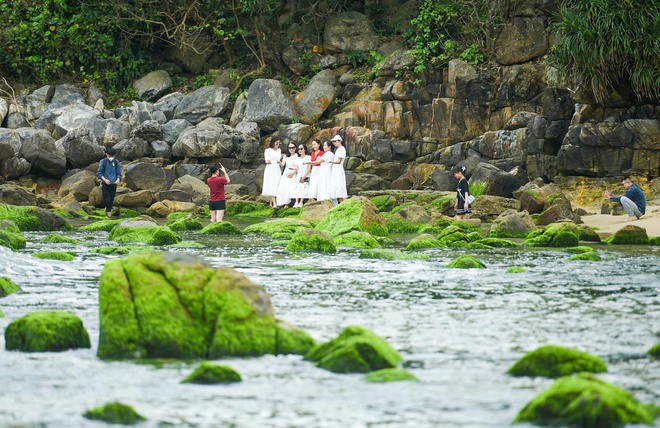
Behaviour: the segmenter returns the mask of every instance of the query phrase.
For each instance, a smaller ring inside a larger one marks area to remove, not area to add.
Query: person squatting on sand
[[[641,217],[645,214],[646,206],[646,200],[645,195],[641,188],[634,184],[630,178],[631,177],[625,177],[620,184],[627,190],[622,196],[618,197],[612,196],[609,190],[605,191],[604,194],[605,199],[614,202],[619,202],[628,215],[629,216],[628,220],[630,221],[639,219]]]
[[[209,206],[211,218],[211,223],[223,221],[226,206],[225,185],[229,184],[231,181],[224,166],[220,164],[219,168],[215,165],[210,167],[211,177],[206,181],[210,189]],[[219,176],[220,171],[222,171],[223,177]]]

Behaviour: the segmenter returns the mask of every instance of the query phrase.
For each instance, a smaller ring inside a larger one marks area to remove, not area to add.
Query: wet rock
[[[168,72],[163,70],[158,70],[147,74],[134,82],[133,84],[133,88],[137,93],[140,98],[146,101],[155,101],[168,92],[172,87],[172,81]]]
[[[82,168],[96,162],[105,157],[104,147],[98,144],[95,134],[88,128],[78,128],[69,132],[63,137],[55,142],[55,146],[63,148],[66,157],[67,165],[71,168]]]
[[[627,225],[619,230],[613,235],[609,237],[606,241],[608,244],[621,245],[649,245],[649,238],[646,229],[633,225]]]
[[[392,368],[390,369],[384,369],[371,372],[367,374],[365,378],[367,382],[377,383],[388,382],[411,381],[418,381],[420,380],[405,369]]]
[[[387,249],[378,248],[374,249],[370,249],[362,251],[359,258],[371,259],[394,260],[413,260],[420,259],[424,260],[429,258],[429,256],[424,254],[413,254],[405,253],[399,250],[393,249]]]
[[[14,251],[25,248],[26,246],[26,240],[22,235],[19,230],[13,222],[6,220],[2,220],[0,223],[0,245],[8,248]]]
[[[0,220],[10,220],[22,231],[41,231],[62,230],[71,229],[71,225],[63,218],[44,209],[33,206],[16,206],[0,204]]]
[[[380,248],[381,246],[379,242],[371,235],[367,232],[351,231],[351,232],[344,234],[338,236],[334,238],[334,242],[337,247],[346,247],[360,249],[367,249]]]
[[[124,180],[128,188],[134,191],[143,190],[148,190],[155,193],[161,191],[169,189],[173,182],[174,178],[172,172],[161,167],[153,163],[147,162],[137,162],[129,165],[124,168]]]
[[[143,416],[137,413],[132,407],[119,402],[113,402],[87,411],[82,415],[86,418],[92,420],[98,420],[113,424],[132,425],[140,422],[146,420]]]
[[[269,296],[263,288],[253,283],[241,273],[226,267],[212,268],[203,259],[183,254],[149,252],[131,255],[124,259],[107,261],[100,282],[100,335],[98,355],[103,358],[167,357],[174,358],[218,358],[226,356],[244,356],[272,354],[306,353],[314,343],[309,335],[275,320]]]
[[[241,235],[242,233],[240,229],[232,223],[224,221],[217,222],[211,223],[203,228],[200,233],[202,234],[219,235]]]
[[[555,345],[546,345],[528,353],[514,364],[506,373],[516,376],[539,376],[553,378],[569,375],[582,372],[598,373],[607,371],[606,365],[599,357],[593,356],[587,353]]]
[[[356,50],[366,52],[374,50],[378,47],[378,39],[374,33],[372,27],[370,20],[364,15],[358,12],[346,12],[330,16],[326,22],[324,36],[324,48],[327,53],[337,53]]]
[[[315,225],[322,221],[323,219],[332,208],[332,203],[329,201],[322,201],[318,202],[309,202],[305,204],[299,218],[304,221],[308,222]]]
[[[295,121],[296,116],[293,103],[290,97],[287,93],[284,87],[279,81],[270,79],[256,79],[250,86],[247,98],[248,98],[245,119],[249,121],[256,122],[260,128],[266,131],[274,131],[282,123],[291,123]]]
[[[188,383],[208,385],[233,383],[242,381],[240,374],[233,369],[227,366],[213,364],[205,362],[203,362],[188,376],[180,383]]]
[[[352,197],[330,210],[324,218],[314,229],[325,232],[333,236],[337,236],[354,230],[367,232],[375,236],[386,236],[388,232],[385,220],[380,214],[375,206],[367,197]]]
[[[4,204],[26,206],[32,206],[36,205],[36,197],[33,190],[11,183],[0,184],[0,203]]]
[[[505,210],[505,211],[496,218],[491,226],[489,233],[489,237],[512,238],[524,238],[535,229],[535,225],[529,214],[525,211],[519,212],[513,209]]]
[[[63,198],[70,194],[74,196],[76,200],[80,202],[88,200],[88,197],[91,191],[96,185],[96,176],[92,171],[84,170],[67,177],[63,182],[58,192],[58,198]]]
[[[173,244],[180,242],[181,238],[167,227],[155,225],[141,225],[145,222],[135,222],[139,225],[134,225],[125,221],[113,228],[107,238],[119,243],[127,243],[138,242],[150,245],[157,245],[157,246]]]
[[[483,263],[474,257],[466,255],[462,255],[455,259],[446,266],[449,268],[470,269],[477,268],[482,269],[487,267]]]
[[[153,203],[154,199],[154,193],[150,190],[140,190],[131,192],[121,195],[116,196],[115,201],[115,205],[122,207],[149,207]]]
[[[14,321],[8,325],[5,331],[5,346],[7,350],[15,350],[25,352],[58,352],[73,349],[91,347],[89,336],[83,325],[82,321],[75,315],[69,312],[33,312]]]
[[[291,252],[300,252],[313,251],[327,253],[336,253],[336,247],[332,237],[326,233],[307,228],[300,228],[295,233],[287,245],[284,251]]]
[[[17,285],[8,277],[0,276],[0,298],[5,297],[11,294],[21,291],[21,288]]]
[[[579,231],[576,225],[572,223],[565,222],[563,223],[555,223],[547,226],[543,229],[539,229],[529,234],[523,243],[524,246],[541,247],[574,247],[579,245]]]
[[[229,103],[230,92],[228,88],[220,87],[213,85],[200,88],[184,97],[179,103],[174,112],[174,119],[184,119],[193,124],[196,124],[207,118],[220,116],[226,109]]]

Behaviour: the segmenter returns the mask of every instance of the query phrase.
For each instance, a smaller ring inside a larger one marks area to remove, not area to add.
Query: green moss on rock
[[[295,208],[283,207],[285,208],[280,208],[277,212],[277,217],[282,218],[292,217],[297,218],[299,217],[303,209],[301,208]]]
[[[507,273],[515,273],[513,274],[522,273],[526,271],[527,270],[523,267],[519,266],[512,266],[507,269]]]
[[[0,204],[0,220],[10,220],[22,231],[41,231],[64,230],[68,230],[72,228],[70,224],[63,218],[46,210],[33,206],[17,206]]]
[[[90,348],[90,340],[81,320],[75,315],[69,312],[33,312],[18,319],[9,324],[5,331],[5,344],[7,350],[16,350],[26,352],[56,352],[79,348]]]
[[[91,420],[97,420],[106,422],[112,424],[132,425],[147,420],[143,416],[139,414],[130,406],[117,402],[112,402],[96,408],[89,410],[83,414],[84,417]]]
[[[380,212],[388,212],[392,210],[396,204],[396,198],[391,195],[381,195],[371,198],[371,202],[375,205]]]
[[[120,243],[140,242],[145,244],[158,246],[174,244],[181,241],[181,237],[166,226],[128,226],[116,225],[108,235],[108,239]]]
[[[76,256],[76,252],[64,252],[51,251],[47,252],[38,252],[32,253],[32,256],[37,258],[64,261],[73,261]]]
[[[595,251],[591,251],[589,252],[579,253],[574,255],[569,258],[569,260],[574,261],[601,261],[602,259],[600,255]]]
[[[287,245],[284,251],[293,252],[316,251],[326,253],[336,253],[336,247],[332,237],[326,233],[307,228],[300,228],[293,236]]]
[[[598,357],[576,350],[554,345],[546,345],[528,353],[519,360],[509,369],[507,373],[515,376],[537,376],[555,378],[582,372],[598,373],[607,371],[606,364]]]
[[[211,223],[206,226],[202,229],[200,233],[204,234],[223,235],[241,235],[242,233],[240,229],[232,223],[226,221],[217,222]]]
[[[107,255],[126,255],[133,252],[142,252],[151,250],[147,247],[133,246],[109,246],[98,248],[93,249],[89,251],[91,253]]]
[[[561,425],[585,427],[612,428],[619,427],[629,424],[645,424],[652,425],[654,421],[653,416],[648,408],[635,400],[631,394],[622,388],[607,383],[587,373],[560,378],[548,388],[527,404],[518,414],[514,422],[529,422],[541,425]]]
[[[402,359],[398,352],[389,345],[385,340],[361,326],[351,326],[344,329],[338,337],[328,342],[313,348],[306,354],[305,359],[316,363],[318,367],[337,373],[346,373],[359,372],[364,373],[387,368],[394,368]]]
[[[198,242],[192,241],[181,241],[181,242],[173,244],[168,245],[167,248],[202,248],[207,247],[203,244]]]
[[[118,219],[114,220],[109,219],[107,220],[100,220],[81,227],[78,229],[81,231],[92,231],[90,232],[99,231],[105,231],[109,232],[122,221]]]
[[[579,245],[578,230],[577,226],[572,223],[564,222],[566,223],[554,223],[547,226],[542,230],[532,232],[523,243],[522,246],[541,247],[574,247]]]
[[[578,236],[580,241],[593,242],[602,242],[599,236],[594,229],[588,226],[582,225],[578,225]]]
[[[386,236],[388,232],[385,220],[380,214],[377,209],[370,200],[364,197],[353,197],[343,202],[329,211],[315,229],[329,234],[334,237],[356,230],[370,233],[375,236]]]
[[[250,218],[269,218],[273,217],[275,213],[274,209],[262,203],[247,201],[238,201],[230,200],[227,204],[225,215],[229,217]]]
[[[230,367],[222,365],[213,364],[206,362],[202,362],[191,374],[184,379],[181,383],[188,383],[209,385],[214,384],[221,384],[241,382],[242,379],[239,373]]]
[[[463,255],[458,257],[448,264],[447,267],[450,268],[468,269],[475,268],[486,268],[486,265],[474,257],[467,255]]]
[[[114,209],[114,215],[119,214],[117,217],[119,219],[128,219],[138,217],[142,215],[141,213],[135,210],[129,209],[124,207],[119,209],[120,210]],[[91,212],[91,216],[94,218],[98,218],[103,219],[107,218],[106,214],[105,209],[96,209]]]
[[[194,218],[198,215],[196,213],[188,211],[176,211],[178,212],[173,212],[167,215],[166,219],[167,217],[168,222],[172,222],[183,219],[188,218]]]
[[[339,236],[334,239],[335,245],[338,247],[347,247],[359,249],[367,249],[380,248],[381,246],[379,242],[373,236],[366,232],[353,231]]]
[[[647,355],[648,354],[653,357],[658,358],[660,358],[660,343],[658,343],[647,351]]]
[[[50,234],[42,240],[43,242],[52,243],[63,243],[75,245],[79,245],[83,244],[83,242],[77,239],[64,236],[60,234]]]
[[[649,237],[649,245],[656,246],[660,246],[660,236],[658,237]]]
[[[0,276],[0,297],[4,297],[17,292],[21,291],[20,287],[13,282],[9,277]]]
[[[311,228],[311,224],[302,220],[291,218],[282,218],[284,219],[279,219],[253,224],[245,228],[243,232],[246,233],[260,234],[272,236],[277,233],[294,233],[301,228]]]
[[[168,221],[165,225],[173,231],[177,232],[190,231],[202,230],[204,226],[197,218],[189,218],[184,218],[172,221]]]
[[[366,380],[369,382],[378,383],[387,382],[410,381],[414,381],[418,382],[419,379],[406,370],[402,369],[394,368],[389,369],[384,369],[376,371],[371,372],[366,375]]]
[[[483,234],[481,228],[466,221],[462,220],[454,220],[448,217],[443,217],[437,221],[437,225],[443,230],[451,226],[457,228],[464,233],[478,232]]]
[[[427,223],[414,223],[404,218],[397,216],[391,216],[387,221],[387,228],[389,233],[396,234],[406,234],[419,233],[422,229],[426,230],[437,229],[433,224]]]
[[[6,230],[0,230],[0,246],[3,246],[9,248],[14,251],[25,248],[26,246],[26,241],[22,234],[13,232]]]
[[[646,229],[632,225],[627,225],[605,240],[608,244],[619,245],[649,245],[649,240]]]
[[[481,239],[475,242],[491,248],[514,248],[518,247],[518,244],[512,241],[504,239],[498,238],[494,238],[491,237],[487,238]]]
[[[441,246],[440,242],[433,236],[427,234],[423,234],[416,237],[407,244],[406,250],[411,251],[427,249],[432,248],[436,248]]]
[[[376,249],[368,249],[361,252],[360,258],[367,259],[397,260],[409,260],[420,259],[425,260],[429,259],[429,256],[425,254],[408,254],[396,249],[386,249],[378,248]]]
[[[469,232],[475,234],[470,236],[463,230],[456,226],[452,225],[441,230],[437,237],[437,239],[442,247],[467,247],[469,243],[479,240],[483,237],[479,232]]]

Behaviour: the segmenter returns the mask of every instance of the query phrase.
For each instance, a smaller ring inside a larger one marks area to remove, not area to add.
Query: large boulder
[[[376,206],[366,197],[352,197],[330,210],[320,223],[314,229],[325,232],[335,237],[354,230],[367,232],[376,236],[386,236],[388,232],[385,220],[379,212]]]
[[[326,22],[324,36],[324,49],[329,53],[337,53],[349,51],[362,51],[367,52],[371,50],[375,50],[379,44],[378,39],[373,30],[371,22],[364,14],[357,12],[345,12],[330,16]]]
[[[547,226],[543,229],[537,230],[527,236],[527,238],[522,244],[526,246],[539,247],[574,247],[579,245],[579,229],[574,223],[565,222],[561,223],[554,223]]]
[[[11,221],[22,231],[47,231],[63,229],[71,229],[71,225],[63,218],[49,211],[35,206],[16,206],[0,204],[0,220],[7,220]]]
[[[266,131],[273,131],[277,129],[280,124],[288,124],[294,122],[296,116],[293,103],[285,88],[279,81],[270,79],[256,79],[250,86],[248,93],[248,99],[245,117],[246,120],[256,122],[260,128]]]
[[[155,223],[149,221],[135,220],[123,221],[112,229],[107,239],[122,243],[129,243],[138,242],[157,246],[175,244],[181,241],[180,237],[166,226],[159,226]]]
[[[214,358],[271,354],[304,354],[315,344],[310,336],[275,319],[269,296],[263,288],[255,284],[242,274],[228,267],[213,268],[202,259],[183,254],[150,252],[132,255],[120,260],[111,260],[106,263],[100,278],[100,332],[98,354],[100,358]]]
[[[516,17],[503,26],[495,45],[496,58],[497,62],[503,65],[520,64],[547,53],[549,47],[548,34],[546,31],[546,19],[543,17]]]
[[[92,172],[87,170],[83,170],[70,176],[63,180],[62,184],[58,192],[58,197],[63,198],[71,193],[74,196],[76,200],[80,202],[88,200],[89,194],[96,184],[96,175]]]
[[[61,138],[68,132],[84,125],[91,120],[99,119],[100,115],[99,111],[83,103],[75,103],[77,104],[68,105],[64,107],[58,108],[52,110],[55,118],[52,131],[54,136],[57,138]],[[46,115],[44,114],[40,120],[40,122],[45,119]],[[50,130],[50,125],[45,128]]]
[[[378,68],[379,76],[395,76],[399,73],[409,69],[415,64],[415,57],[406,49],[398,49],[390,54],[379,63]]]
[[[148,215],[156,217],[166,217],[170,214],[176,212],[189,212],[197,210],[197,205],[193,203],[189,202],[183,202],[167,200],[162,200],[151,205],[147,211]]]
[[[508,238],[524,238],[535,229],[535,225],[529,214],[525,211],[519,212],[514,209],[507,209],[498,216],[493,222],[490,229],[489,234],[490,237]]]
[[[145,140],[138,137],[131,137],[114,146],[114,148],[117,152],[118,156],[123,160],[136,160],[147,156],[150,150],[150,144]]]
[[[30,95],[26,96],[18,96],[11,104],[10,102],[6,118],[6,127],[12,129],[27,127],[33,126],[46,109],[47,105],[45,100],[41,97],[37,95]]]
[[[137,80],[133,84],[133,88],[137,93],[140,98],[146,101],[153,101],[158,99],[169,91],[172,87],[172,81],[168,72],[164,70],[158,70],[149,73]]]
[[[122,207],[149,207],[154,201],[154,193],[150,190],[138,190],[140,191],[131,192],[119,195],[117,195],[114,201],[115,205]]]
[[[237,131],[229,126],[223,124],[221,120],[211,118],[205,120],[196,126],[187,129],[182,132],[172,148],[172,155],[179,157],[212,158],[228,158],[234,156],[243,161],[248,162],[254,158],[258,149],[258,141],[252,136],[247,135]]]
[[[497,196],[483,195],[478,197],[477,197],[472,205],[473,217],[477,217],[483,221],[490,221],[497,217],[505,211],[511,209],[516,211],[520,210],[521,206],[520,202],[515,199],[505,198]]]
[[[326,233],[307,228],[300,228],[292,237],[285,249],[285,251],[292,252],[297,252],[314,251],[326,253],[336,253],[336,247],[332,237]]]
[[[323,70],[313,77],[304,90],[297,95],[294,100],[296,109],[302,122],[310,125],[316,123],[333,101],[336,94],[334,82],[335,82],[335,73],[331,70]]]
[[[607,244],[622,245],[649,245],[649,238],[646,229],[633,225],[627,225],[616,232],[607,239]]]
[[[126,425],[133,425],[146,420],[147,419],[135,411],[131,406],[118,402],[111,402],[99,407],[92,409],[86,411],[83,415],[86,419],[101,421],[111,424]]]
[[[0,126],[3,123],[6,116],[8,112],[9,106],[8,102],[3,98],[0,98]]]
[[[0,161],[8,160],[18,155],[22,144],[21,138],[18,132],[14,130],[4,129],[0,128]]]
[[[481,182],[486,183],[486,194],[496,196],[500,196],[506,198],[511,198],[513,191],[517,190],[520,186],[519,180],[513,175],[501,170],[495,166],[484,162],[481,162],[474,170],[470,178],[470,183]]]
[[[302,211],[299,216],[300,220],[306,221],[314,225],[315,225],[322,221],[323,219],[332,208],[332,203],[329,201],[320,201],[316,202],[309,202],[305,204]]]
[[[134,191],[141,190],[148,190],[154,193],[169,189],[174,179],[174,175],[171,170],[167,170],[156,164],[148,162],[137,162],[129,165],[124,168],[124,180],[128,188]]]
[[[88,128],[79,128],[71,131],[55,143],[58,147],[63,147],[66,156],[67,164],[70,168],[77,168],[86,167],[91,164],[100,160],[105,156],[104,147],[98,144],[95,134]]]
[[[149,143],[153,141],[160,140],[163,136],[161,126],[156,120],[148,120],[143,122],[136,127],[132,130],[130,136],[134,138],[141,138]]]
[[[230,92],[228,88],[213,85],[200,88],[184,97],[179,103],[174,112],[174,119],[184,119],[193,124],[196,124],[207,118],[220,116],[226,109],[229,103]]]
[[[7,180],[10,180],[18,178],[28,173],[32,166],[28,161],[22,158],[16,157],[6,160],[0,162],[0,176]]]
[[[169,121],[173,120],[175,110],[178,106],[185,96],[182,92],[174,92],[163,97],[157,101],[154,105],[154,110],[162,112],[166,119]]]
[[[56,352],[79,348],[91,348],[89,336],[83,325],[82,321],[75,315],[69,312],[33,312],[18,319],[9,324],[5,331],[5,345],[7,350],[16,350],[26,352]]]
[[[176,142],[182,132],[189,128],[193,126],[191,123],[184,119],[175,119],[169,121],[165,124],[161,126],[162,140],[172,145]]]
[[[35,172],[44,174],[55,177],[61,177],[66,171],[66,154],[63,148],[56,145],[54,140],[47,131],[41,130],[24,128],[17,131],[21,141],[21,147],[18,155],[32,164],[32,168]]]
[[[172,186],[171,190],[181,190],[191,195],[192,201],[199,205],[205,205],[208,201],[209,191],[208,185],[204,181],[190,175],[185,175],[178,178]]]
[[[94,119],[81,126],[80,130],[87,129],[91,130],[95,137],[97,143],[105,147],[112,147],[124,140],[129,138],[131,129],[131,125],[126,121],[110,118],[112,119]]]
[[[11,183],[7,183],[3,184],[0,184],[0,203],[4,204],[26,206],[34,206],[37,202],[36,196],[33,190]]]

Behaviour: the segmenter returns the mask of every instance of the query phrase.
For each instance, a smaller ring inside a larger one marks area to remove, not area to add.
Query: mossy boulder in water
[[[194,217],[188,217],[166,222],[166,226],[169,227],[173,231],[177,232],[188,231],[194,231],[203,229],[203,225],[200,220]]]
[[[306,354],[305,359],[315,362],[318,367],[337,373],[366,372],[395,367],[402,359],[398,352],[394,349],[383,339],[364,327],[358,326],[351,326],[344,329],[338,337],[324,344],[314,347]]]
[[[287,245],[285,251],[291,252],[314,251],[328,253],[336,253],[336,247],[332,237],[326,233],[307,228],[300,228],[293,236]]]
[[[26,246],[26,241],[24,237],[18,232],[12,232],[14,231],[0,229],[0,245],[8,248],[14,251],[25,248]]]
[[[106,422],[112,424],[132,425],[147,420],[139,414],[130,406],[117,402],[111,402],[100,407],[89,410],[83,414],[84,417],[91,420],[97,420]]]
[[[272,236],[277,233],[294,233],[301,228],[311,228],[311,224],[305,221],[293,218],[285,218],[253,224],[245,228],[243,232],[246,233],[262,234]]]
[[[486,265],[474,257],[467,255],[462,255],[455,259],[446,266],[449,268],[470,269],[471,268],[486,268]]]
[[[372,198],[371,197],[371,201],[376,207],[380,212],[388,212],[392,210],[397,203],[397,201],[395,197],[391,195],[380,195]]]
[[[50,243],[62,243],[74,245],[79,245],[83,242],[79,240],[74,238],[67,237],[63,235],[59,234],[50,234],[42,240],[43,242]]]
[[[637,402],[629,392],[617,386],[609,384],[588,373],[584,373],[572,376],[564,377],[557,380],[548,388],[527,404],[518,414],[514,422],[529,422],[540,425],[554,425],[602,428],[612,428],[619,427],[629,424],[654,424],[654,418],[650,407]]]
[[[255,284],[242,274],[228,267],[212,268],[203,259],[180,253],[144,252],[106,262],[100,280],[100,330],[98,354],[102,358],[206,358],[217,358],[225,356],[245,356],[271,354],[305,353],[315,344],[310,336],[275,319],[270,298],[263,288]]]
[[[384,369],[376,371],[371,372],[366,375],[366,381],[374,383],[392,382],[405,381],[418,381],[420,380],[405,369],[392,368],[390,369]]]
[[[378,248],[374,249],[369,249],[365,250],[360,254],[360,258],[367,259],[397,260],[409,260],[420,259],[425,260],[429,259],[429,256],[425,254],[413,254],[405,253],[399,250],[393,249],[387,249]]]
[[[580,241],[593,242],[601,242],[600,238],[596,231],[590,227],[583,225],[578,225],[578,236]]]
[[[327,233],[334,237],[347,233],[354,230],[367,232],[375,236],[383,236],[387,235],[388,231],[385,220],[378,211],[375,205],[367,197],[353,197],[343,202],[329,211],[320,223],[316,226],[316,230],[322,231]]]
[[[17,292],[21,291],[20,287],[13,282],[10,278],[6,277],[0,277],[0,297],[4,297]]]
[[[240,229],[232,223],[225,221],[222,221],[209,224],[202,229],[200,233],[204,234],[223,235],[241,235],[242,233]]]
[[[64,230],[68,230],[72,228],[70,224],[63,218],[49,211],[35,206],[17,206],[0,204],[0,220],[10,220],[22,231],[41,231]]]
[[[512,241],[504,239],[498,238],[493,238],[489,237],[475,241],[469,244],[467,248],[471,248],[472,244],[479,244],[491,248],[514,248],[518,247],[518,244]]]
[[[627,225],[605,240],[608,244],[619,245],[649,245],[649,240],[646,229],[632,225]]]
[[[142,221],[130,221],[125,221],[114,227],[108,236],[108,239],[120,243],[140,242],[150,245],[156,245],[156,246],[173,244],[181,241],[181,238],[167,226],[159,226],[153,223]]]
[[[509,267],[506,272],[509,273],[517,274],[518,273],[523,273],[527,270],[524,267],[520,266],[511,266],[513,267]]]
[[[105,231],[109,232],[115,227],[123,221],[119,219],[112,220],[111,218],[107,220],[100,220],[81,227],[78,229],[81,231],[88,231],[92,232],[99,231]]]
[[[32,256],[37,258],[44,259],[64,261],[73,261],[76,256],[76,252],[61,252],[53,251],[51,252],[38,252],[32,253]]]
[[[108,246],[106,247],[97,248],[90,250],[90,253],[100,254],[107,255],[126,255],[132,252],[137,251],[145,251],[150,249],[146,247],[126,246]]]
[[[273,217],[275,213],[274,209],[262,203],[249,201],[228,200],[225,215],[229,217],[250,218],[269,218]]]
[[[569,258],[570,261],[601,261],[602,259],[600,255],[599,255],[597,251],[588,251],[590,252],[585,252],[576,254],[570,257]]]
[[[5,331],[5,344],[7,350],[16,350],[26,352],[55,352],[79,348],[90,348],[90,340],[81,320],[75,315],[69,312],[33,312],[18,319],[9,324]]]
[[[598,357],[576,350],[554,345],[546,345],[528,353],[519,360],[509,369],[507,373],[515,376],[537,376],[555,378],[581,372],[585,372],[598,373],[607,371],[606,364]]]
[[[240,382],[242,380],[240,374],[230,367],[222,365],[212,364],[207,362],[203,362],[188,376],[180,383],[188,383],[209,385],[214,384],[220,384]]]
[[[347,247],[359,249],[365,249],[380,248],[381,246],[379,242],[370,234],[366,232],[354,231],[335,237],[334,242],[337,247]]]
[[[474,230],[461,228],[460,225],[452,225],[444,228],[437,236],[438,241],[442,247],[467,247],[472,242],[483,240],[483,235],[480,229]]]
[[[658,343],[647,351],[647,355],[648,354],[653,357],[658,358],[660,358],[660,343]]]
[[[416,237],[408,243],[406,249],[409,251],[420,250],[432,248],[436,248],[441,246],[440,242],[433,236],[428,234],[423,234]]]
[[[566,222],[564,223],[554,223],[547,226],[543,229],[537,230],[528,235],[527,239],[523,242],[522,246],[541,247],[574,247],[579,245],[579,232],[577,226],[573,223]]]

